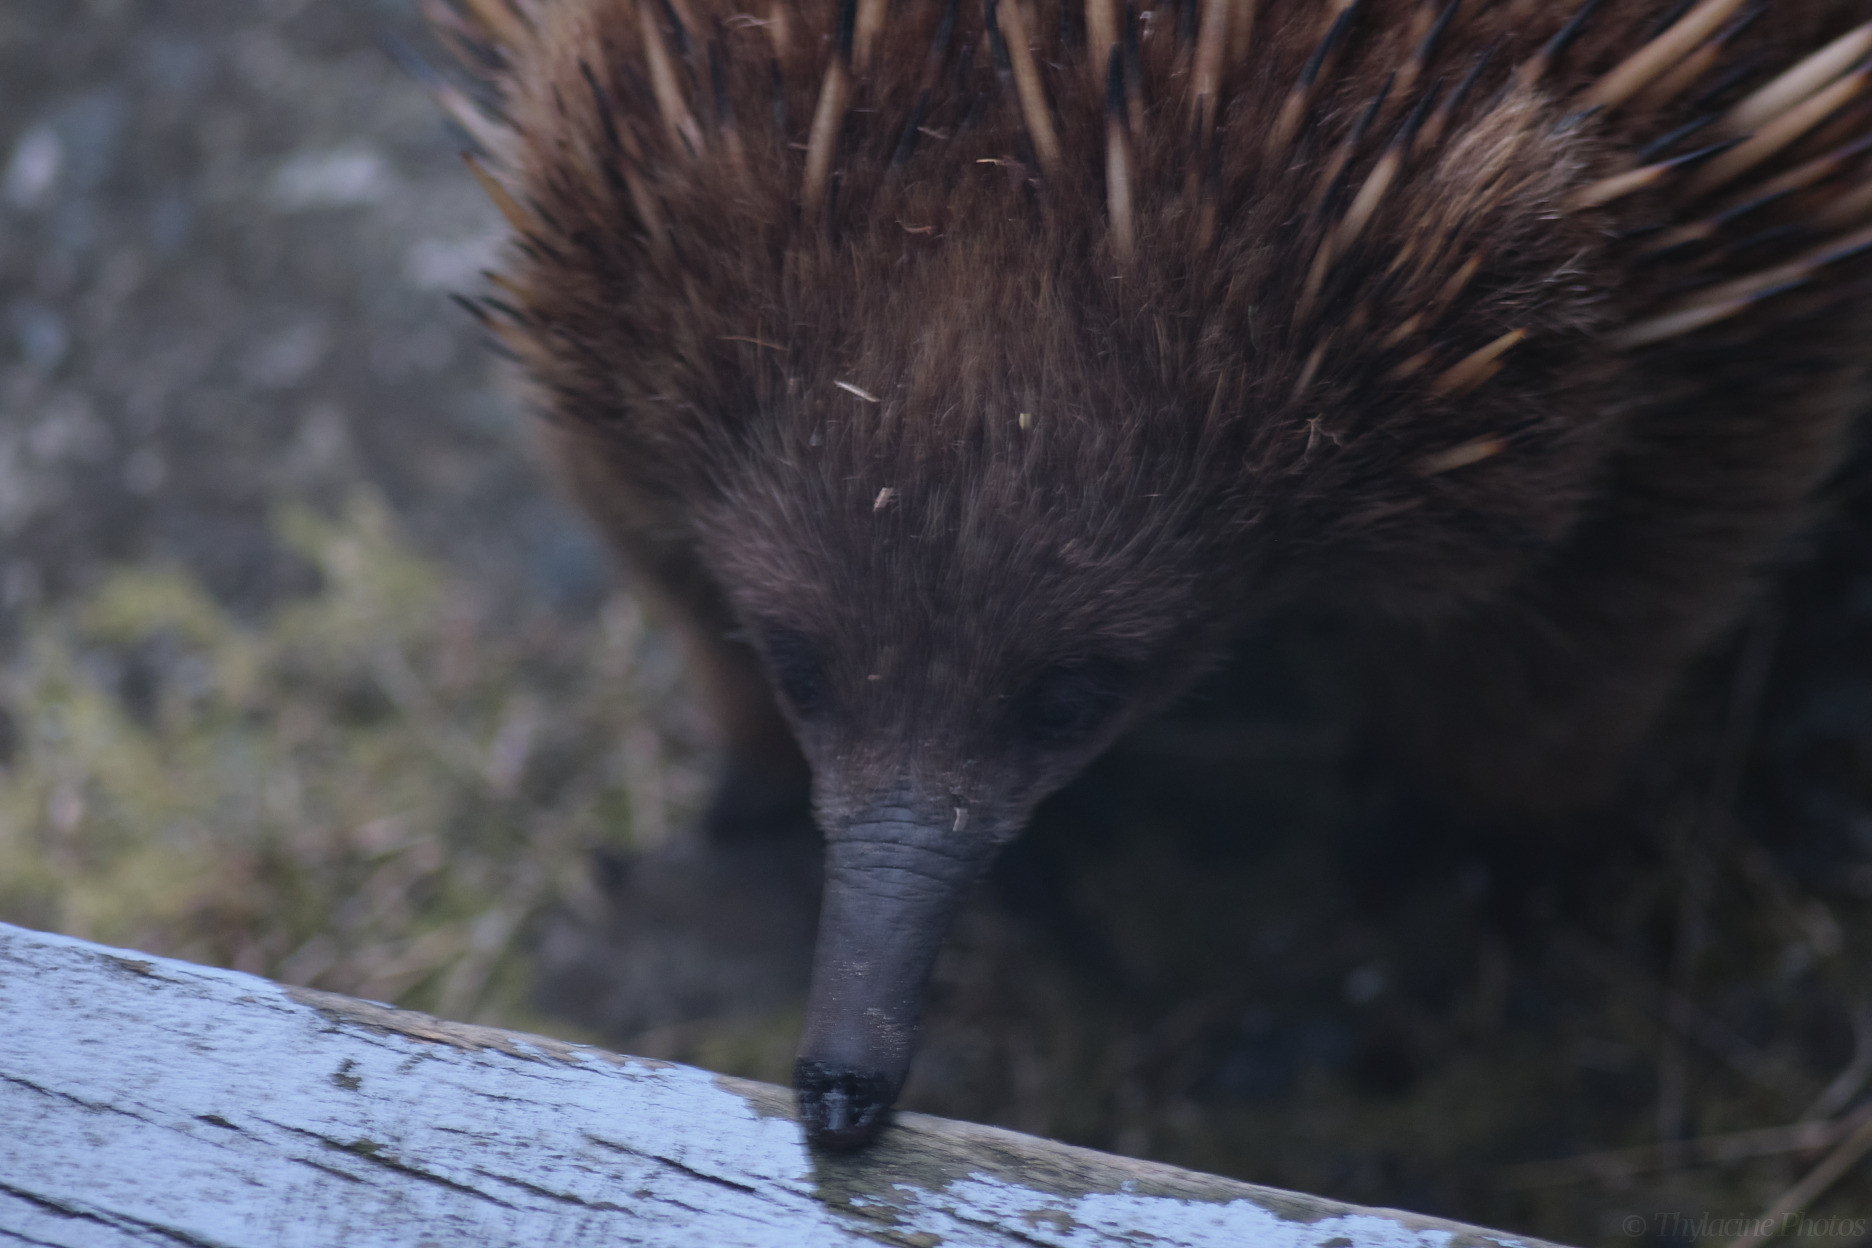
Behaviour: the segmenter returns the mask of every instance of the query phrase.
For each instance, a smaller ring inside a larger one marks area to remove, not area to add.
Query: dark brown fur
[[[438,15],[493,72],[509,126],[485,130],[518,235],[514,265],[486,315],[536,380],[567,477],[628,558],[684,615],[742,787],[783,804],[803,776],[785,721],[811,763],[817,816],[832,843],[827,942],[838,942],[840,879],[883,879],[856,846],[900,839],[914,855],[962,863],[931,896],[954,894],[1042,798],[1127,725],[1188,683],[1252,616],[1304,602],[1351,612],[1384,641],[1374,670],[1403,755],[1444,798],[1496,819],[1547,818],[1602,800],[1683,664],[1723,626],[1838,454],[1865,379],[1866,263],[1815,251],[1872,223],[1844,208],[1872,182],[1866,152],[1678,247],[1667,231],[1758,200],[1774,178],[1872,133],[1872,104],[1858,91],[1788,148],[1717,188],[1698,185],[1737,150],[1722,115],[1738,100],[1870,14],[1863,0],[1739,7],[1689,47],[1705,61],[1596,111],[1609,73],[1666,26],[1670,0],[1603,0],[1583,20],[1535,1],[1213,0],[1139,14],[1115,4],[780,1],[754,15],[718,0],[468,0]],[[862,976],[823,944],[808,1052],[838,1052],[855,1006],[826,984]],[[1737,293],[1726,316],[1678,333],[1660,318],[1804,256],[1814,262]],[[860,1061],[900,1080],[913,1000]],[[1614,197],[1605,179],[1707,149],[1640,190]],[[900,923],[938,926],[952,901],[911,900]],[[1714,122],[1658,151],[1648,144],[1710,114]],[[893,922],[888,886],[867,905]]]

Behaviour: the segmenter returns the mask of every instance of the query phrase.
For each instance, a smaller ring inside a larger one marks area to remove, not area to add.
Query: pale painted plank
[[[1060,1145],[995,1129],[905,1114],[875,1147],[855,1158],[815,1159],[805,1148],[785,1090],[546,1039],[464,1025],[227,972],[0,925],[0,1242],[80,1248],[158,1245],[224,1248],[481,1248],[583,1244],[768,1248],[893,1243],[915,1247],[993,1248],[1014,1243],[1086,1248],[1153,1243],[1205,1248],[1461,1248],[1536,1242],[1396,1212],[1368,1210]]]

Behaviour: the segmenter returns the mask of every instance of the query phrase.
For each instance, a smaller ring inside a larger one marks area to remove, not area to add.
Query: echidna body
[[[485,150],[475,169],[515,228],[513,264],[478,311],[534,378],[567,479],[629,560],[683,617],[731,755],[716,828],[768,819],[810,798],[827,842],[826,897],[797,1087],[815,1141],[852,1146],[876,1132],[907,1071],[924,980],[958,899],[1035,806],[1129,725],[1185,687],[1254,616],[1298,603],[1332,604],[1390,636],[1385,695],[1411,765],[1444,798],[1500,820],[1549,815],[1601,798],[1682,664],[1719,629],[1838,456],[1866,377],[1872,182],[1872,24],[1865,0],[1590,0],[1570,13],[1540,0],[1190,0],[1147,11],[1111,0],[696,0],[431,0],[432,18],[496,89],[486,112],[451,87],[442,96]]]

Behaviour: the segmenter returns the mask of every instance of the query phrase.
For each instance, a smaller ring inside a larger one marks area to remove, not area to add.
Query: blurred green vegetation
[[[513,617],[410,550],[381,500],[359,493],[334,517],[298,506],[280,511],[274,525],[284,545],[318,571],[319,589],[252,623],[236,619],[184,572],[136,566],[116,571],[71,605],[42,613],[0,675],[0,919],[462,1017],[537,1027],[526,1006],[528,928],[548,904],[595,905],[585,859],[595,844],[638,845],[659,839],[695,788],[645,702],[667,703],[673,664],[660,658],[629,601],[616,598],[595,628]]]

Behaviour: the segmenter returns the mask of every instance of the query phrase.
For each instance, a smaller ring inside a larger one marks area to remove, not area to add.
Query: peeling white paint
[[[1208,1248],[1432,1248],[1520,1241],[1403,1215],[1341,1206],[1118,1159],[993,1130],[906,1115],[875,1157],[895,1156],[889,1178],[865,1159],[816,1164],[778,1090],[721,1080],[707,1072],[280,987],[262,979],[0,926],[0,1241],[95,1248],[154,1244],[267,1248],[482,1248],[584,1244],[741,1248],[898,1244],[991,1248],[1018,1242],[1087,1248],[1156,1244]],[[1065,1196],[1048,1175],[1104,1173],[1142,1176]],[[1192,1199],[1149,1193],[1167,1175],[1228,1194],[1226,1199]],[[1014,1168],[1031,1186],[1007,1177],[1007,1157],[1033,1159]],[[1283,1217],[1271,1207],[1304,1208],[1310,1221]]]
[[[1379,1213],[1344,1214],[1307,1222],[1285,1219],[1253,1201],[1240,1199],[1219,1203],[1117,1193],[1092,1193],[1073,1198],[1036,1199],[1036,1192],[980,1175],[948,1186],[939,1196],[972,1218],[988,1216],[1020,1229],[1029,1240],[1062,1248],[1088,1248],[1116,1243],[1168,1243],[1184,1248],[1353,1248],[1448,1248],[1455,1234],[1438,1227],[1412,1227]],[[906,1229],[938,1232],[939,1216],[927,1223],[912,1222]],[[1510,1248],[1520,1240],[1489,1235],[1481,1241]],[[919,1203],[929,1196],[918,1192]]]

